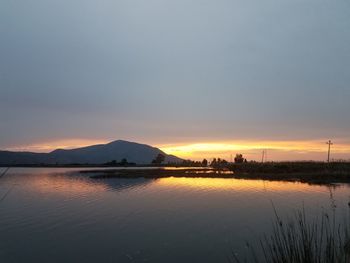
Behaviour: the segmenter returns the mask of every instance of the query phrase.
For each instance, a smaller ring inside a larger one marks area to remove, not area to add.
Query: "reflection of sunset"
[[[305,191],[310,188],[312,188],[314,192],[317,187],[320,191],[325,189],[325,186],[311,186],[307,184],[300,183],[286,182],[274,181],[252,180],[235,179],[213,178],[182,178],[171,177],[167,178],[162,178],[157,180],[157,184],[161,186],[170,187],[185,187],[201,189],[218,190],[229,190],[252,191],[256,192],[258,188],[269,191],[290,192],[301,191]]]
[[[92,193],[103,192],[107,190],[107,186],[105,184],[96,182],[90,182],[84,178],[80,178],[64,176],[56,175],[58,176],[49,175],[45,176],[40,176],[36,177],[34,176],[26,183],[38,192],[43,193],[55,193],[64,195],[68,195],[73,194],[73,195],[80,194],[87,194]]]

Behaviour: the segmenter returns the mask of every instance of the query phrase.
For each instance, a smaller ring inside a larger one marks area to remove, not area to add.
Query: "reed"
[[[290,219],[284,220],[280,218],[275,209],[275,217],[273,221],[272,234],[265,234],[260,240],[260,246],[262,257],[256,256],[257,248],[248,245],[249,249],[249,258],[245,258],[242,262],[234,253],[229,261],[237,263],[245,262],[264,263],[349,263],[350,261],[350,231],[349,210],[347,216],[344,216],[343,220],[338,220],[334,206],[331,213],[323,212],[317,218],[310,220],[307,216],[304,208],[295,212],[294,216]]]
[[[0,199],[0,202],[2,202],[12,190],[13,189],[13,185]],[[10,167],[9,167],[5,169],[0,175],[0,179],[9,171]]]
[[[1,173],[0,174],[0,178],[1,178],[9,171],[10,167],[8,167]]]

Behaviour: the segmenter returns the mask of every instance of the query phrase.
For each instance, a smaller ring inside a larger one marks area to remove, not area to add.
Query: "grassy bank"
[[[350,225],[349,214],[343,218],[337,218],[334,205],[330,213],[324,212],[319,216],[314,218],[308,218],[304,209],[296,211],[294,217],[285,219],[280,218],[276,211],[271,233],[264,235],[260,240],[260,246],[251,246],[248,244],[249,249],[248,256],[242,261],[237,254],[233,253],[230,261],[237,263],[247,262],[256,263],[350,263]]]
[[[150,169],[144,168],[132,169],[106,169],[83,171],[80,173],[90,174],[91,178],[97,179],[110,178],[139,178],[137,177],[150,178],[177,177],[189,177],[193,178],[197,177],[212,178],[226,178],[249,179],[254,179],[276,181],[290,181],[312,183],[317,184],[350,183],[350,163],[335,163],[305,162],[280,162],[276,163],[272,162],[270,163],[253,163],[229,164],[225,167],[215,168],[179,168],[179,169],[168,167]]]
[[[90,174],[90,177],[94,179],[117,178],[153,178],[176,177],[189,177],[194,178],[198,177],[213,178],[233,178],[233,172],[226,169],[219,169],[197,168],[190,168],[172,169],[156,168],[154,169],[124,169],[92,170],[82,171],[79,173],[86,174]]]
[[[276,180],[289,181],[295,181],[315,183],[344,183],[350,182],[350,162],[335,162],[331,163],[317,162],[270,162],[268,163],[252,163],[230,164],[228,168],[234,172],[234,178],[253,179]]]

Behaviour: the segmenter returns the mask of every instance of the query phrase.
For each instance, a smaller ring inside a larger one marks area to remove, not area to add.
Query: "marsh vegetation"
[[[272,224],[272,232],[264,235],[260,240],[260,246],[252,246],[247,242],[247,247],[249,250],[248,255],[243,261],[233,252],[231,262],[240,263],[244,262],[261,263],[346,263],[350,262],[350,225],[349,214],[341,218],[337,217],[336,206],[332,204],[331,212],[327,212],[323,211],[319,217],[309,218],[305,209],[297,210],[292,218],[281,219],[274,208],[275,217]],[[257,256],[259,250],[262,256]]]

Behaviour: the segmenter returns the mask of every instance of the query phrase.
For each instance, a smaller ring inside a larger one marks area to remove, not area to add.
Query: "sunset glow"
[[[108,143],[107,142],[106,140],[100,140],[78,139],[66,139],[64,140],[58,140],[32,144],[26,145],[22,145],[18,146],[8,147],[7,150],[16,151],[23,151],[44,152],[50,152],[56,149],[71,149],[88,146],[92,145]]]
[[[0,1],[0,245],[0,263],[45,262],[145,262],[160,263],[197,262],[210,263],[233,262],[297,262],[306,259],[310,262],[347,263],[350,253],[350,218],[340,217],[349,205],[350,185],[350,2],[345,0],[325,1],[312,0],[308,1],[253,0],[249,1],[155,0],[102,0],[16,1]]]
[[[246,141],[242,140],[232,141],[207,142],[164,144],[155,145],[167,154],[171,154],[185,159],[200,160],[204,158],[210,159],[216,157],[228,160],[237,153],[241,153],[250,160],[260,160],[262,151],[266,149],[269,160],[324,160],[327,149],[326,139],[321,139],[316,141],[305,141],[301,140],[289,141]],[[10,147],[6,150],[19,151],[50,152],[56,149],[70,149],[99,144],[105,144],[109,142],[108,140],[70,139],[60,140],[35,144]],[[334,158],[341,159],[350,159],[350,143],[339,140],[332,146],[332,151]]]
[[[159,146],[161,149],[168,154],[172,154],[184,158],[195,159],[219,157],[227,159],[231,158],[231,154],[242,153],[250,159],[260,159],[262,150],[265,150],[269,153],[270,159],[277,160],[284,159],[284,155],[288,154],[289,156],[293,156],[293,158],[302,160],[307,159],[309,160],[314,159],[322,159],[324,154],[327,149],[325,142],[327,140],[319,140],[317,141],[253,141],[221,142],[200,143],[188,144],[180,144]],[[350,144],[344,143],[342,144],[335,144],[332,148],[332,152],[340,158],[349,158],[348,152],[350,151]]]

